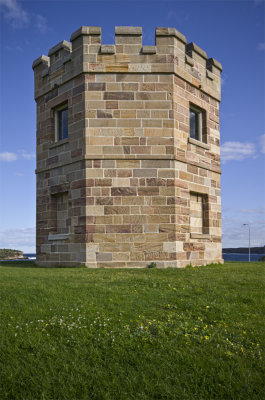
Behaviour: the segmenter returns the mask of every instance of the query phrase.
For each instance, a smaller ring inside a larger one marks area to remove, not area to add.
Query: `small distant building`
[[[145,267],[153,261],[160,267],[183,267],[189,264],[198,265],[222,261],[221,240],[220,145],[219,124],[220,78],[222,67],[215,59],[207,57],[207,53],[193,43],[188,44],[185,36],[173,28],[157,28],[155,46],[142,46],[142,27],[115,27],[115,45],[101,45],[101,28],[83,26],[71,35],[71,43],[64,40],[49,50],[48,57],[43,55],[33,63],[37,112],[37,264],[45,266],[68,265],[85,265],[89,267]]]

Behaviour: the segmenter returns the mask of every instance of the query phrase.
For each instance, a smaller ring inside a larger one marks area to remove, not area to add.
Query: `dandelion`
[[[204,336],[205,340],[209,340],[209,336],[205,336],[205,338]]]
[[[232,352],[231,351],[227,351],[226,353],[228,356],[232,356]]]

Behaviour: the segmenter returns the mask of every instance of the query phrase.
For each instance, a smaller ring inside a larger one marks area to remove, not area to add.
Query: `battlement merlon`
[[[213,58],[208,58],[207,53],[194,43],[187,43],[186,37],[174,28],[166,28],[162,27],[156,28],[155,37],[155,46],[142,46],[142,27],[115,27],[115,44],[101,45],[101,28],[83,26],[72,34],[70,39],[71,43],[64,40],[49,50],[48,57],[43,55],[34,61],[32,67],[35,74],[35,99],[51,91],[55,86],[59,86],[83,73],[103,73],[150,74],[161,73],[174,74],[220,102],[221,77],[222,65]]]

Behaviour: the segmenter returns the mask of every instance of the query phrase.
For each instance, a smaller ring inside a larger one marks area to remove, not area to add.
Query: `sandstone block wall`
[[[50,266],[84,264],[89,267],[144,267],[154,260],[161,267],[170,266],[181,267],[189,264],[198,265],[214,262],[222,262],[221,243],[220,150],[219,127],[220,77],[222,67],[216,60],[208,58],[205,52],[193,43],[187,44],[185,36],[173,28],[156,28],[156,46],[142,46],[142,29],[138,27],[115,27],[115,45],[101,45],[101,29],[97,27],[82,27],[71,35],[71,43],[64,41],[49,50],[48,57],[42,56],[33,62],[37,114],[37,264]],[[199,107],[203,111],[202,142],[190,138],[189,114],[191,105]],[[62,105],[68,106],[68,138],[55,142],[55,112]]]

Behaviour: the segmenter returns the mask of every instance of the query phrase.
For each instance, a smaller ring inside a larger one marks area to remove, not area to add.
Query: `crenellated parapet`
[[[69,42],[64,40],[50,49],[47,56],[43,55],[34,61],[35,97],[37,105],[36,144],[37,204],[37,263],[44,266],[83,265],[90,267],[145,267],[155,261],[159,267],[183,267],[190,264],[194,266],[215,262],[222,262],[221,241],[220,148],[219,110],[221,65],[194,43],[188,43],[185,36],[174,28],[156,28],[154,45],[142,45],[142,27],[115,27],[115,44],[102,44],[100,27],[89,27],[83,26],[72,34]]]
[[[187,43],[186,37],[174,28],[156,28],[155,37],[155,46],[142,46],[142,27],[115,27],[115,44],[101,45],[101,28],[83,26],[72,34],[70,39],[71,43],[64,40],[49,50],[48,57],[43,55],[33,62],[33,67],[35,74],[35,99],[50,91],[55,87],[64,83],[83,73],[119,73],[148,74],[161,73],[174,74],[220,102],[220,76],[222,69],[221,64],[213,58],[208,58],[207,53],[194,43]]]

